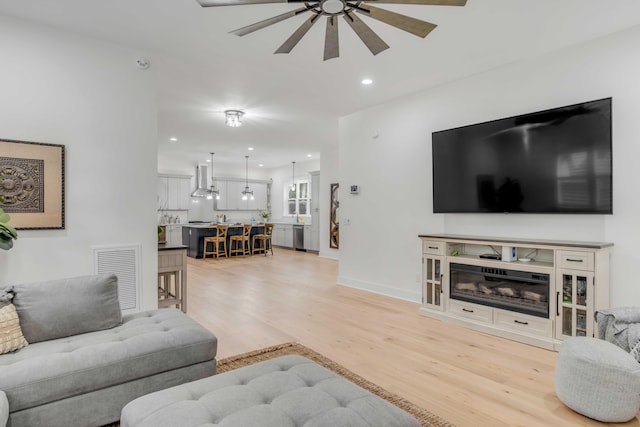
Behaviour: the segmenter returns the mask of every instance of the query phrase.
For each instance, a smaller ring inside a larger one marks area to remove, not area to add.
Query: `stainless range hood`
[[[200,165],[196,164],[196,189],[191,193],[191,197],[196,197],[203,198],[208,196],[209,192],[207,188],[207,165]]]

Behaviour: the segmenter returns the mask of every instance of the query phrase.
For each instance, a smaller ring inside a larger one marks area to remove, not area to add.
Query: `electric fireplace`
[[[548,274],[536,273],[498,268],[462,264],[450,263],[450,298],[544,318],[549,318],[549,304],[550,282]]]

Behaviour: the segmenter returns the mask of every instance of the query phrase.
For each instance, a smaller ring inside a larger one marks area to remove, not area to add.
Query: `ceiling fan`
[[[289,53],[316,22],[322,16],[326,16],[326,27],[324,53],[324,60],[335,58],[339,56],[338,28],[338,18],[341,14],[344,19],[372,53],[376,55],[390,47],[365,23],[355,13],[375,19],[420,37],[425,38],[437,25],[418,19],[372,6],[379,3],[454,6],[464,6],[468,0],[292,0],[197,0],[202,7],[244,5],[271,3],[297,3],[305,6],[300,8],[275,16],[238,29],[231,31],[234,35],[243,36],[271,25],[307,12],[312,14],[274,53]]]

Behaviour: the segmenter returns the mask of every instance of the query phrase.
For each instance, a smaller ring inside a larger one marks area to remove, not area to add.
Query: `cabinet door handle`
[[[528,325],[528,322],[518,321],[520,320],[514,320],[515,323],[524,325]]]
[[[582,259],[578,259],[566,258],[566,261],[571,262],[577,262],[582,263],[583,261]]]
[[[559,299],[560,293],[558,290],[556,298],[556,304],[557,316],[560,316],[559,305]]]
[[[467,308],[462,308],[462,312],[463,311],[471,313],[474,313],[474,310],[466,309]]]
[[[440,248],[438,247],[432,246],[428,246],[429,249],[435,249],[433,250],[438,249]]]

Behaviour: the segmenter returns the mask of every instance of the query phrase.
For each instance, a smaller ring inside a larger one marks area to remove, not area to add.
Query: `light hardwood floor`
[[[296,341],[321,353],[360,375],[459,426],[582,426],[603,425],[573,412],[562,405],[554,394],[553,379],[557,353],[481,333],[420,316],[417,304],[337,285],[338,262],[302,252],[276,248],[274,257],[257,255],[244,258],[188,260],[188,314],[211,330],[218,338],[218,358],[290,341]],[[640,426],[636,418],[624,426]]]

